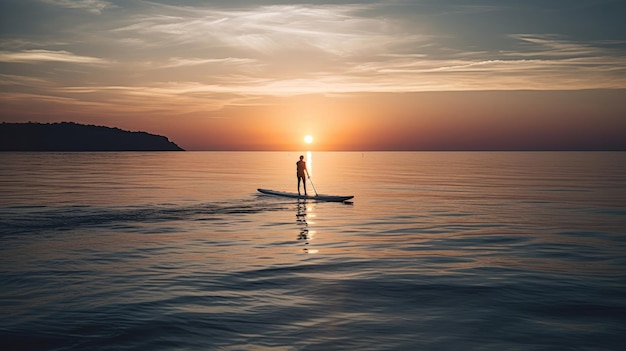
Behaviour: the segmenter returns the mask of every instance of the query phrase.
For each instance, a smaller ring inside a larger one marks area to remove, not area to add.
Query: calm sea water
[[[319,193],[356,195],[352,204],[326,203],[278,198],[257,193],[257,187],[295,191],[297,153],[233,152],[132,153],[0,153],[0,343],[2,350],[622,350],[626,348],[626,153],[471,153],[434,152],[430,153],[342,153],[314,152],[308,155],[313,184]]]

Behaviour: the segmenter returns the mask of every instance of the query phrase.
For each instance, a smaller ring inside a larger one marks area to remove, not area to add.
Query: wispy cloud
[[[15,62],[26,63],[49,62],[60,62],[84,64],[103,64],[109,62],[103,59],[94,57],[77,55],[67,51],[35,50],[23,50],[15,52],[7,51],[0,51],[0,62]]]
[[[169,59],[169,62],[162,67],[169,68],[189,66],[195,66],[209,64],[221,64],[238,65],[251,64],[257,61],[256,60],[244,58],[235,58],[231,57],[225,58],[210,58],[206,59],[200,58],[194,58],[174,57]]]
[[[49,87],[54,86],[54,84],[47,80],[42,78],[17,75],[13,74],[0,74],[0,85],[28,86]]]
[[[65,8],[85,10],[89,12],[100,14],[105,8],[115,6],[108,1],[100,0],[39,0],[46,3]]]
[[[605,54],[605,50],[591,44],[582,42],[575,42],[554,34],[536,35],[538,34],[515,34],[510,36],[515,39],[521,41],[524,45],[519,51],[511,52],[504,51],[503,54],[510,56],[525,56],[548,57],[577,57],[601,54]]]
[[[170,15],[157,14],[133,17],[133,23],[113,30],[119,33],[139,33],[147,38],[159,38],[160,42],[173,41],[180,43],[206,43],[239,50],[248,50],[267,54],[297,49],[312,48],[336,55],[350,55],[373,46],[372,42],[379,46],[387,42],[407,41],[405,36],[395,38],[390,21],[383,18],[372,18],[355,16],[355,12],[365,9],[364,5],[337,5],[315,6],[290,5],[286,6],[262,6],[242,10],[194,9],[183,7],[175,8]]]
[[[0,48],[4,49],[8,51],[16,51],[29,49],[36,48],[40,48],[47,47],[45,48],[64,46],[68,45],[68,42],[56,40],[32,40],[21,38],[10,38],[8,39],[0,39]]]

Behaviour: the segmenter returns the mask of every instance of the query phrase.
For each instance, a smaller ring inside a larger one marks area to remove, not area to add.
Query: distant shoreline
[[[110,127],[79,124],[71,122],[63,122],[59,123],[0,123],[0,151],[29,152],[88,152],[127,151],[186,151],[171,141],[167,137],[143,132],[133,132]]]

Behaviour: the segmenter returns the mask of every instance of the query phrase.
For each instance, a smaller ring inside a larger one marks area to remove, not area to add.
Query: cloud
[[[37,77],[33,77],[23,76],[11,74],[0,74],[0,85],[30,86],[49,87],[54,85],[50,82],[44,79]]]
[[[0,39],[0,47],[9,50],[19,50],[31,48],[54,47],[68,45],[68,43],[63,41],[57,41],[53,40],[47,41],[37,41],[29,40],[21,38],[12,38],[8,39]]]
[[[356,17],[355,12],[365,9],[365,5],[327,5],[323,6],[287,5],[282,6],[274,5],[231,10],[211,9],[192,9],[184,7],[169,7],[171,14],[166,15],[160,14],[142,15],[133,17],[133,23],[113,30],[118,33],[136,33],[148,38],[158,38],[159,43],[164,45],[168,42],[177,43],[205,43],[210,45],[267,54],[287,52],[295,49],[313,49],[336,55],[350,55],[372,47],[372,43],[376,43],[406,41],[406,36],[397,37],[390,26],[390,22],[383,18]]]
[[[105,8],[115,6],[108,1],[100,0],[39,0],[45,3],[65,8],[85,10],[92,13],[100,14]]]
[[[604,54],[604,50],[589,44],[568,40],[559,35],[551,34],[537,35],[539,34],[514,34],[509,36],[524,43],[523,51],[507,52],[502,52],[508,55],[523,56],[561,57],[575,57]]]
[[[163,66],[165,68],[170,68],[188,66],[195,66],[209,64],[225,64],[238,65],[251,64],[256,61],[252,59],[227,57],[229,58],[210,58],[206,59],[200,58],[194,58],[174,57],[169,59],[169,63]]]
[[[18,52],[0,51],[0,62],[36,63],[39,62],[60,62],[84,64],[100,64],[107,63],[108,61],[100,58],[76,55],[70,52],[66,51],[36,50],[23,50]]]

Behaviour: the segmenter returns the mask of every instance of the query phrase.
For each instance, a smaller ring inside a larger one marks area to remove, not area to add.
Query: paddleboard
[[[278,196],[292,198],[307,199],[320,201],[339,202],[343,202],[351,199],[355,196],[350,195],[346,196],[332,195],[327,195],[321,194],[304,196],[297,193],[288,192],[265,189],[259,188],[258,191],[265,194]]]

